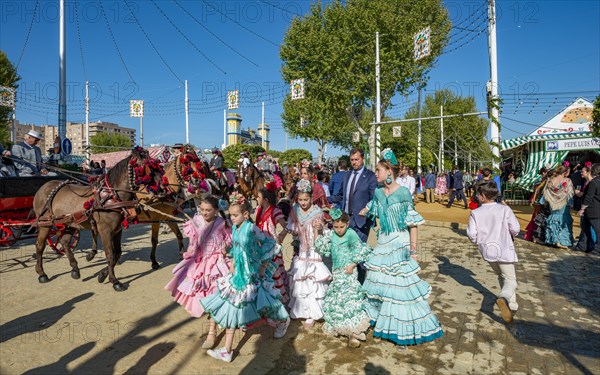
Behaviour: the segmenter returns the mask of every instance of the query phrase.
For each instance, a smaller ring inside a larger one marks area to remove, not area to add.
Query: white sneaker
[[[277,326],[273,337],[276,339],[283,338],[285,335],[290,324],[291,320],[288,316],[287,321],[277,324]]]
[[[357,339],[361,341],[366,341],[366,334],[363,332],[357,335],[356,336]]]
[[[207,354],[216,359],[223,360],[221,361],[227,362],[231,362],[232,360],[232,353],[228,352],[226,348],[219,348],[221,349],[209,350],[208,349]]]

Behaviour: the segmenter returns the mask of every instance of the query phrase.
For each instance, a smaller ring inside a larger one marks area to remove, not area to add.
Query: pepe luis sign
[[[596,149],[600,149],[600,138],[582,138],[578,139],[558,140],[546,140],[546,151],[568,151],[581,150]]]

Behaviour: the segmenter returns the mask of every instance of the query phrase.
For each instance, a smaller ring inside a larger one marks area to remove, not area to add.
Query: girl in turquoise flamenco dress
[[[414,345],[435,340],[444,334],[437,318],[431,310],[427,301],[432,289],[428,283],[416,276],[420,268],[417,262],[418,225],[424,223],[423,219],[414,209],[412,197],[408,189],[399,186],[395,181],[401,167],[392,151],[386,148],[383,152],[383,158],[377,165],[376,174],[380,187],[376,189],[374,197],[359,214],[379,217],[379,228],[377,245],[365,263],[367,273],[363,288],[366,294],[366,308],[374,329],[374,336],[389,340],[403,348],[407,345]]]
[[[323,235],[323,225],[320,221],[314,226],[318,236],[315,243],[315,251],[323,256],[331,256],[333,263],[333,279],[325,296],[323,309],[325,322],[323,328],[326,333],[336,336],[346,336],[349,340],[347,344],[351,347],[360,347],[360,340],[365,341],[365,333],[370,326],[370,320],[364,308],[365,294],[358,280],[358,274],[356,268],[357,264],[366,260],[370,250],[367,244],[363,243],[354,230],[348,227],[350,219],[347,213],[343,212],[337,208],[330,210],[330,215],[333,220],[333,229]]]
[[[274,282],[272,277],[278,266],[271,260],[281,250],[281,246],[261,232],[250,220],[249,206],[242,195],[234,194],[230,197],[231,203],[229,211],[233,225],[232,234],[232,246],[231,254],[232,258],[230,274],[217,280],[217,292],[201,299],[200,303],[212,318],[207,341],[203,347],[213,347],[216,333],[216,325],[226,328],[225,347],[215,350],[208,350],[207,353],[214,358],[228,362],[232,361],[232,344],[236,329],[243,328],[264,318],[279,322],[274,333],[274,338],[282,338],[285,334],[289,325],[290,321],[287,311],[281,301],[281,295]]]

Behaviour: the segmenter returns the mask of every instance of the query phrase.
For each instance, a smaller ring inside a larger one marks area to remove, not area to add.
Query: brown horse
[[[265,178],[252,163],[245,170],[240,166],[238,166],[237,180],[238,184],[238,190],[246,199],[250,199],[254,198],[258,196],[258,191],[265,186]]]
[[[114,268],[122,254],[121,241],[123,220],[126,214],[130,213],[136,204],[135,187],[131,186],[131,180],[135,178],[134,168],[130,165],[130,161],[135,158],[135,162],[139,164],[148,157],[147,151],[135,149],[131,155],[118,163],[100,180],[96,186],[88,186],[70,183],[66,181],[51,181],[43,185],[36,193],[33,204],[39,228],[36,244],[36,271],[39,275],[38,280],[41,284],[50,281],[44,270],[42,263],[46,240],[53,225],[61,226],[63,233],[61,241],[72,269],[71,278],[80,279],[80,273],[77,262],[68,244],[75,230],[85,229],[98,231],[102,240],[108,265],[98,273],[98,280],[101,284],[108,277],[115,291],[122,291],[127,288],[115,277]],[[159,182],[160,176],[155,176],[155,182]]]
[[[162,198],[146,205],[151,209],[142,209],[138,216],[139,223],[151,223],[151,248],[150,257],[152,265],[152,269],[157,270],[160,266],[156,259],[156,251],[161,222],[164,222],[176,236],[178,244],[180,258],[182,258],[184,250],[183,240],[183,236],[177,224],[171,216],[176,216],[182,211],[181,207],[184,202],[192,199],[197,200],[203,195],[195,193],[191,193],[191,191],[196,192],[199,182],[198,180],[184,175],[184,169],[190,167],[196,171],[196,166],[191,162],[187,162],[186,155],[197,156],[194,150],[186,145],[180,155],[174,160],[168,163],[164,169],[164,177],[168,183],[169,194]],[[93,232],[93,239],[92,250],[87,254],[86,258],[89,262],[94,258],[97,252],[97,233]]]

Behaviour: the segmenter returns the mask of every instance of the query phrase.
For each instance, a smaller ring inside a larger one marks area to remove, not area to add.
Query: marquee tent
[[[517,179],[516,184],[526,190],[532,191],[534,185],[540,178],[538,172],[542,167],[553,168],[563,162],[571,152],[590,151],[600,155],[600,138],[592,137],[590,126],[592,118],[593,103],[578,97],[574,102],[528,135],[503,141],[501,145],[502,154],[504,159],[512,158],[518,163],[524,166],[522,175]]]

